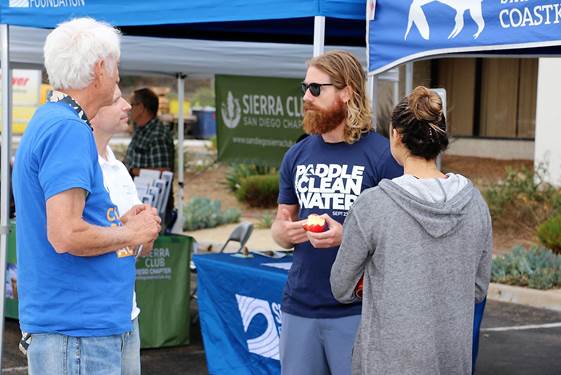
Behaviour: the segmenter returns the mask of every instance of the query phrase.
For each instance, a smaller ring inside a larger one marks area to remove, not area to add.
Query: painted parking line
[[[2,369],[2,373],[8,373],[19,372],[23,372],[27,373],[28,367],[26,366],[22,366],[20,367],[16,367],[6,368]]]
[[[508,327],[503,327],[489,328],[481,329],[480,332],[498,332],[503,331],[526,330],[538,329],[555,328],[560,328],[561,326],[561,322],[557,322],[559,323],[551,323],[535,325],[512,326]]]

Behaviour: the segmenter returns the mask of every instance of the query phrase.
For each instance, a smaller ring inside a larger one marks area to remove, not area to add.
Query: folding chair
[[[219,252],[223,253],[227,245],[230,241],[239,242],[241,247],[235,252],[240,252],[244,247],[248,241],[252,233],[253,229],[253,224],[248,222],[242,222],[234,228],[229,237],[222,247]],[[191,299],[196,300],[197,298],[196,291],[197,293],[197,287],[194,287],[191,294]],[[193,261],[191,261],[190,266],[191,272],[197,273],[196,267]],[[199,247],[196,242],[193,247],[193,254],[199,253]],[[194,313],[191,318],[191,323],[194,324],[199,319]]]
[[[239,242],[241,247],[235,252],[240,252],[248,241],[252,233],[253,229],[253,224],[248,222],[243,222],[236,226],[231,233],[228,239],[224,244],[220,251],[222,253],[225,249],[228,243],[231,241]]]

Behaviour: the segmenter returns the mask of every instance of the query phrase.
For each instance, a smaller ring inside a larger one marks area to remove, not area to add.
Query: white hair
[[[54,89],[82,89],[88,86],[94,77],[94,66],[98,61],[103,60],[108,73],[112,74],[120,58],[120,32],[109,24],[89,18],[77,18],[60,24],[47,36],[44,48],[44,62],[50,83]]]

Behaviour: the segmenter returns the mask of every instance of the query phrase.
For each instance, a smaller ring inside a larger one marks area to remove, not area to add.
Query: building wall
[[[547,180],[551,183],[557,186],[561,186],[561,149],[560,145],[561,137],[561,107],[559,97],[559,93],[561,86],[561,58],[540,58],[537,95],[535,149],[534,161],[536,166],[543,162],[547,167],[548,174]]]
[[[447,58],[432,60],[432,77],[433,87],[441,87],[446,89],[448,105],[448,123],[451,136],[460,136],[517,139],[534,139],[538,59],[490,58]]]

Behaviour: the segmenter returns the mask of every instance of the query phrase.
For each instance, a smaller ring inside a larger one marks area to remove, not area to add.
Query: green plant
[[[209,87],[199,87],[194,93],[192,98],[192,102],[194,107],[208,107],[206,106],[215,107],[215,102],[214,91]]]
[[[261,166],[253,164],[234,163],[230,165],[230,167],[226,175],[226,181],[229,188],[232,192],[236,192],[239,188],[241,184],[241,179],[254,175],[263,175],[272,174],[276,173],[276,168],[265,166]]]
[[[275,217],[273,213],[269,212],[266,212],[262,214],[260,219],[256,226],[261,229],[267,229],[271,228],[273,222]]]
[[[221,210],[221,202],[218,200],[211,200],[207,198],[197,197],[193,197],[184,208],[184,222],[183,229],[187,231],[214,227],[227,223],[238,222],[242,212],[235,208],[230,208],[223,212]]]
[[[276,173],[271,175],[255,175],[246,177],[241,180],[239,189],[236,192],[236,197],[241,201],[245,202],[252,207],[272,207],[276,205],[279,191],[279,177]]]
[[[555,213],[561,213],[561,193],[543,180],[547,172],[545,165],[539,165],[535,171],[524,168],[518,170],[507,168],[505,180],[489,187],[483,194],[490,210],[494,223],[503,223],[509,226],[525,226],[532,231],[540,223]]]
[[[210,146],[210,150],[215,151],[217,150],[217,136],[215,135],[210,138],[211,145]]]
[[[234,208],[229,208],[223,212],[223,222],[226,223],[236,223],[240,221],[241,213],[240,209]]]
[[[543,245],[557,254],[561,254],[561,215],[558,214],[549,218],[544,222],[538,226],[537,233],[538,237],[540,241]]]
[[[540,247],[534,247],[528,250],[524,249],[521,245],[514,248],[511,252],[505,255],[494,258],[492,264],[491,281],[511,285],[526,286],[537,289],[548,289],[561,286],[561,256],[554,254],[551,250]]]

